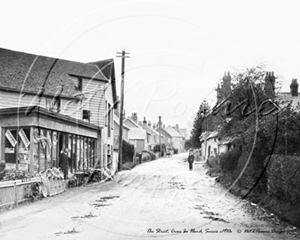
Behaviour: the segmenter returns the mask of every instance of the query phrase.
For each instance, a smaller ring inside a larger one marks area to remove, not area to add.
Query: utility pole
[[[125,55],[130,53],[126,53],[124,50],[121,52],[117,52],[117,54],[121,54],[121,56],[120,55],[116,57],[121,57],[122,57],[122,61],[121,78],[121,90],[120,109],[120,114],[119,121],[120,119],[119,126],[119,147],[118,164],[118,171],[122,171],[122,150],[123,132],[123,117],[124,99],[124,83],[125,65],[125,58],[129,58],[130,57]]]
[[[159,124],[158,122],[159,126],[159,141],[160,151],[160,155],[162,155],[162,151],[161,140],[161,126],[162,128],[161,124],[162,126],[161,121],[161,116],[159,116]]]

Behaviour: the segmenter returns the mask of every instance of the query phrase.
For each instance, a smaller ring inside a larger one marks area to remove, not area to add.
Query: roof
[[[58,113],[55,113],[51,112],[44,108],[37,106],[34,107],[30,106],[26,106],[24,107],[20,107],[8,108],[0,109],[0,115],[3,119],[5,116],[10,117],[16,117],[16,116],[20,117],[24,117],[29,116],[27,117],[36,116],[39,118],[43,116],[52,119],[62,121],[62,122],[77,126],[80,126],[88,128],[95,130],[99,130],[103,128],[101,127],[96,125],[82,120],[75,119],[69,116]]]
[[[223,139],[222,139],[219,145],[226,145],[232,143],[235,139],[235,137],[228,137]]]
[[[133,140],[145,140],[147,135],[146,130],[139,128],[130,128],[130,131],[128,133],[128,139]]]
[[[115,113],[113,117],[114,119],[114,120],[119,127],[120,119],[119,118]],[[123,128],[125,128],[129,130],[130,128],[126,125],[127,124],[123,122]]]
[[[181,137],[182,139],[183,135],[182,137],[181,133],[178,132],[174,127],[170,126],[169,125],[166,129],[165,127],[165,131],[172,137]]]
[[[180,134],[185,138],[187,137],[187,129],[185,128],[183,129],[179,129]]]
[[[90,63],[96,65],[99,71],[104,75],[106,79],[111,81],[112,86],[113,98],[114,103],[116,103],[115,105],[115,109],[117,109],[117,103],[118,99],[117,95],[116,86],[115,73],[114,60],[112,59],[105,59],[107,60],[103,60]]]
[[[208,135],[206,140],[219,136],[217,135],[219,134],[218,131],[214,131],[212,132]]]
[[[63,90],[61,96],[71,97],[78,92],[75,88],[74,76],[78,76],[101,81],[107,81],[107,78],[102,73],[96,65],[88,63],[83,63],[48,57],[14,51],[0,48],[0,70],[1,74],[0,79],[0,88],[9,89],[17,89],[20,91],[36,93],[43,87],[45,88],[45,94],[55,95],[59,86],[63,86]]]
[[[210,132],[206,131],[202,133],[199,138],[200,138],[200,142],[205,141],[206,138],[207,140],[207,137],[212,133]]]
[[[130,121],[134,126],[135,124],[136,128],[141,128],[134,120],[129,117],[128,117],[123,121],[125,122],[126,121]],[[131,129],[132,129],[132,128],[131,127]]]

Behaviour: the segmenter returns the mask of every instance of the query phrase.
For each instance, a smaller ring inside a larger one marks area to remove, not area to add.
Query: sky
[[[300,1],[262,0],[156,0],[51,0],[0,0],[0,28],[1,32],[0,47],[18,51],[81,62],[90,62],[114,58],[118,93],[120,96],[121,74],[121,58],[117,58],[117,52],[124,50],[129,53],[130,58],[126,58],[125,67],[125,115],[130,116],[135,111],[141,121],[144,117],[152,123],[158,123],[158,116],[162,116],[162,121],[166,126],[178,124],[180,128],[192,128],[193,120],[202,101],[206,98],[212,107],[216,101],[215,88],[226,71],[235,72],[264,63],[267,71],[273,71],[282,83],[282,91],[288,91],[292,78],[300,78]]]

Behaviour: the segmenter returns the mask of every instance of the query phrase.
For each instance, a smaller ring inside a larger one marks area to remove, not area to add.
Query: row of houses
[[[37,55],[0,48],[0,159],[7,169],[25,170],[29,172],[40,172],[48,168],[59,167],[59,158],[63,148],[68,148],[69,168],[72,173],[93,168],[103,168],[110,167],[114,173],[117,169],[117,160],[119,127],[118,100],[116,89],[115,68],[113,59],[109,59],[87,63],[83,63]],[[150,149],[156,144],[164,143],[183,152],[183,144],[186,134],[186,130],[177,128],[152,125],[145,120],[139,123],[136,112],[133,115],[124,119],[123,130],[123,139],[133,144],[138,152]]]
[[[143,118],[143,121],[139,121],[137,113],[132,113],[131,117],[125,117],[123,125],[123,135],[125,140],[134,145],[137,153],[140,153],[145,150],[153,150],[155,145],[165,144],[167,148],[172,149],[177,149],[179,153],[184,151],[184,143],[187,136],[187,129],[183,128],[179,128],[179,125],[165,127],[165,124],[161,124],[157,123],[151,124],[151,122],[146,120],[146,117]],[[115,116],[116,121],[115,122],[116,128],[118,128],[118,121],[119,117]]]
[[[214,157],[226,152],[234,148],[234,137],[230,137],[222,140],[219,136],[219,130],[217,125],[214,129],[204,127],[204,132],[200,135],[201,151],[201,159],[206,161],[210,157]],[[275,77],[273,72],[267,72],[265,77],[264,90],[267,96],[275,102],[277,103],[280,108],[284,108],[289,105],[296,111],[300,111],[300,96],[298,93],[298,86],[297,79],[293,79],[290,85],[290,92],[281,92],[275,93]],[[216,104],[220,104],[224,99],[232,93],[231,84],[231,77],[229,71],[227,74],[226,71],[222,79],[222,83],[217,87],[217,97]],[[209,121],[209,115],[205,121]]]

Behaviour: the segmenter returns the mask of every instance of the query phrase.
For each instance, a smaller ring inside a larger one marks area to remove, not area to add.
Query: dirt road
[[[125,171],[118,173],[113,181],[86,187],[71,189],[60,195],[50,198],[6,212],[0,213],[0,240],[13,239],[103,239],[107,240],[114,239],[214,239],[295,239],[287,232],[280,234],[273,231],[282,230],[281,226],[272,226],[267,222],[254,219],[245,207],[245,202],[229,194],[215,182],[214,178],[204,175],[206,171],[202,163],[194,164],[194,171],[188,171],[188,163],[184,160],[188,154],[181,154],[168,158],[160,159],[140,165],[130,171]]]

